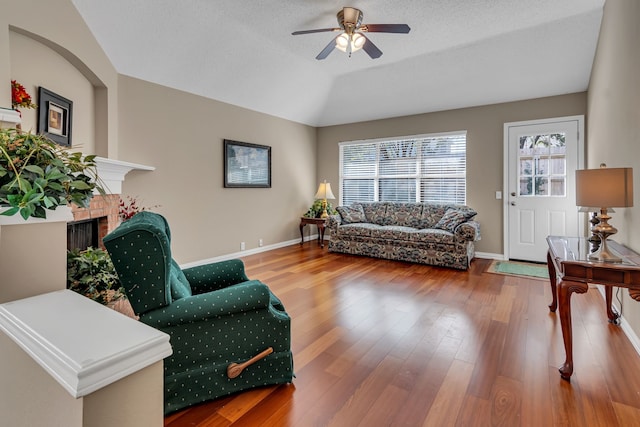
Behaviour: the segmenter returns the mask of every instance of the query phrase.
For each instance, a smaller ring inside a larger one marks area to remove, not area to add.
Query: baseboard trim
[[[620,319],[620,326],[638,354],[640,355],[640,339],[636,333],[631,326],[621,314]],[[606,300],[605,291],[604,286],[600,285],[597,285],[597,288],[603,299]]]
[[[244,256],[252,255],[296,244],[300,244],[300,238],[291,240],[246,250],[232,253],[188,263],[182,264],[180,265],[181,269],[189,268],[227,260],[240,258]],[[304,238],[305,242],[318,240],[318,235],[316,234]]]
[[[483,252],[476,252],[474,257],[486,259],[503,260],[507,260],[507,258],[505,258],[504,254],[489,253]]]

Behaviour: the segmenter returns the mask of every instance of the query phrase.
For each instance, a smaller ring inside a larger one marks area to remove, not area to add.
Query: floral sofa
[[[337,207],[338,215],[329,216],[327,227],[331,235],[328,247],[329,251],[420,263],[466,270],[475,254],[474,242],[480,239],[480,224],[473,219],[477,213],[471,208],[463,205],[419,203],[375,202],[355,203],[348,207]]]

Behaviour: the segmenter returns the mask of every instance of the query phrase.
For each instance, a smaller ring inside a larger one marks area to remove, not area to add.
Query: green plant
[[[304,215],[304,217],[315,218],[319,218],[323,211],[323,200],[316,200],[313,204]],[[337,211],[333,208],[330,202],[327,202],[327,213],[330,215],[336,215]]]
[[[43,135],[38,135],[16,129],[0,129],[0,205],[10,206],[1,215],[11,216],[19,213],[25,220],[30,217],[46,218],[46,209],[52,210],[61,205],[72,203],[82,207],[88,207],[95,188],[104,195],[104,191],[99,184],[93,155],[85,156],[80,153],[70,153]]]
[[[85,250],[75,249],[67,252],[67,288],[87,297],[102,304],[106,304],[126,297],[118,277],[108,253],[102,249],[89,247]]]

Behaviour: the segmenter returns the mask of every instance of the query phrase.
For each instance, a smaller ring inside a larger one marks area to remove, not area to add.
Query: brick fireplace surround
[[[98,219],[98,238],[99,246],[104,249],[102,242],[103,237],[116,228],[120,224],[119,213],[120,194],[108,194],[106,195],[95,195],[91,200],[89,208],[82,208],[72,205],[72,212],[74,221],[82,221],[90,219]]]
[[[97,157],[96,160],[98,174],[108,194],[104,195],[95,195],[91,200],[89,208],[82,208],[72,205],[73,221],[82,221],[90,219],[98,219],[98,238],[99,246],[104,249],[102,242],[102,238],[115,229],[120,224],[119,211],[120,196],[122,192],[122,187],[125,177],[129,172],[134,170],[141,171],[154,171],[154,167],[122,161]]]

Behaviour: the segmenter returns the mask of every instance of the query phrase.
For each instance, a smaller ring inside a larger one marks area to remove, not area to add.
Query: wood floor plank
[[[413,427],[422,425],[491,426],[640,426],[640,358],[619,326],[607,323],[603,300],[596,288],[572,298],[574,333],[574,375],[570,383],[561,379],[557,370],[565,356],[558,314],[549,312],[552,291],[546,281],[486,273],[490,260],[475,259],[467,271],[330,253],[313,241],[244,257],[248,276],[265,282],[283,302],[292,318],[292,347],[296,377],[293,384],[255,389],[188,408],[165,417],[165,427],[259,426],[272,427],[378,426]]]
[[[462,361],[454,360],[437,395],[435,400],[429,411],[426,419],[422,425],[425,427],[439,427],[449,425],[455,425],[461,407],[474,369],[473,365]]]

